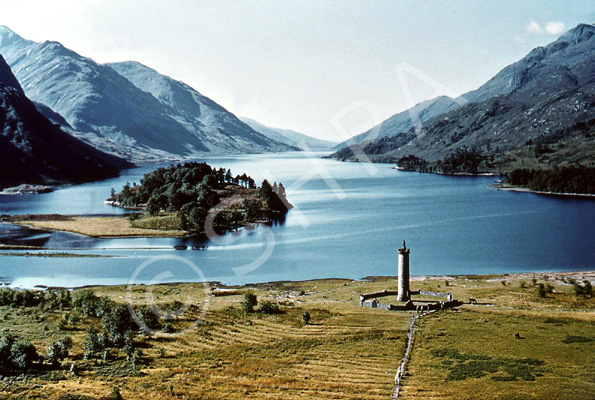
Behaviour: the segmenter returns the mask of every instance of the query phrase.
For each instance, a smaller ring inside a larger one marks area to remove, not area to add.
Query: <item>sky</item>
[[[506,66],[520,59],[535,47],[546,45],[579,23],[595,23],[595,1],[564,1],[392,0],[114,0],[0,0],[0,22],[28,40],[56,40],[80,54],[102,63],[131,60],[138,61],[164,74],[185,82],[239,116],[249,117],[269,126],[295,130],[318,138],[340,141],[359,133],[415,103],[443,94],[455,96],[477,88]]]

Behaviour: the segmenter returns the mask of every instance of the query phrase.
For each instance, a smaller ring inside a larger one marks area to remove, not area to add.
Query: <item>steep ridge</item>
[[[395,161],[410,154],[433,161],[446,157],[459,149],[474,148],[487,154],[499,152],[532,143],[551,144],[578,135],[586,134],[595,123],[595,28],[590,25],[579,25],[546,47],[536,48],[520,61],[507,67],[478,89],[463,96],[468,103],[427,120],[419,134],[413,129],[396,132],[391,136],[355,145],[337,152],[332,156],[343,159],[355,158],[352,153],[366,154],[374,161]]]
[[[117,176],[120,170],[132,166],[130,163],[114,156],[103,153],[67,134],[38,112],[34,104],[24,94],[17,80],[4,60],[0,55],[0,188],[27,183],[32,184],[77,183]]]
[[[221,107],[180,82],[161,76],[161,82],[168,81],[168,89],[173,89],[168,101],[168,96],[140,88],[116,71],[117,66],[102,65],[80,55],[56,42],[37,43],[24,39],[5,27],[0,27],[0,49],[26,93],[34,101],[43,104],[63,117],[81,137],[103,150],[144,159],[143,156],[162,158],[168,155],[189,156],[200,154],[249,153],[291,150],[288,146],[271,140],[255,132]],[[185,96],[200,100],[193,104],[177,99]],[[159,75],[154,71],[143,67],[155,76]],[[141,87],[142,79],[133,79]]]

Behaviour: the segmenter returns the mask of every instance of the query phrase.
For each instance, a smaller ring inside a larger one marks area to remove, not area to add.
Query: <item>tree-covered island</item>
[[[140,183],[127,183],[119,193],[112,189],[112,194],[108,200],[112,205],[130,208],[137,208],[144,212],[131,215],[132,225],[140,228],[182,230],[194,233],[204,232],[207,218],[211,213],[212,227],[216,230],[225,230],[256,222],[282,219],[292,206],[287,200],[284,186],[275,182],[271,184],[265,179],[258,188],[254,179],[245,174],[233,176],[229,169],[222,168],[216,169],[206,163],[189,162],[166,167],[162,167],[144,175]]]

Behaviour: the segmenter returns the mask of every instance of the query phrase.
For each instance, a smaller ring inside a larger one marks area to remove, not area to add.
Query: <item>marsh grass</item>
[[[183,236],[186,232],[179,230],[171,230],[172,222],[170,217],[157,217],[153,222],[153,219],[147,220],[144,227],[142,224],[143,219],[135,221],[131,221],[126,217],[72,217],[66,220],[62,219],[52,220],[22,220],[14,223],[31,226],[35,228],[72,232],[94,237],[133,236],[151,236],[162,237]],[[162,227],[157,229],[148,228],[153,225]],[[136,227],[131,224],[140,224]]]

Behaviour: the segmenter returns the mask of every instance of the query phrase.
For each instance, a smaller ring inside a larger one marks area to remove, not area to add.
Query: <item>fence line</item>
[[[429,312],[413,315],[412,317],[408,333],[407,344],[405,352],[400,365],[395,376],[395,386],[392,397],[392,400],[397,400],[399,395],[401,381],[406,368],[406,365],[410,354],[414,339],[414,330],[415,324],[418,319],[435,311],[427,311]]]

